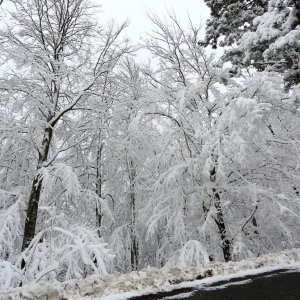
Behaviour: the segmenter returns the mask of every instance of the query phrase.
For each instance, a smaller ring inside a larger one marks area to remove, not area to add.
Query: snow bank
[[[232,274],[243,271],[269,267],[277,267],[286,266],[290,264],[300,263],[300,249],[293,249],[278,253],[270,254],[237,262],[221,263],[209,263],[204,266],[186,269],[172,268],[169,269],[165,268],[160,269],[148,268],[141,271],[124,274],[116,273],[104,276],[92,276],[83,280],[73,280],[62,283],[52,284],[44,282],[14,289],[4,289],[0,290],[0,300],[25,299],[53,300],[56,299],[83,299],[81,298],[91,299],[103,297],[108,295],[125,293],[129,296],[136,293],[155,292],[159,290],[165,289],[181,282],[197,280],[207,277]]]

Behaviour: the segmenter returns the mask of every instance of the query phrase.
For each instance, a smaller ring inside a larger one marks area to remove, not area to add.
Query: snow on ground
[[[83,298],[86,299],[111,300],[122,300],[127,299],[131,297],[141,296],[147,294],[153,294],[159,292],[168,292],[174,290],[184,289],[189,288],[195,288],[203,290],[212,290],[223,289],[229,286],[236,285],[251,283],[251,279],[241,280],[237,282],[230,282],[231,279],[238,278],[242,278],[246,276],[252,275],[256,275],[268,272],[284,269],[290,269],[291,272],[296,270],[300,272],[300,263],[298,262],[296,263],[280,264],[276,266],[270,267],[261,267],[257,269],[249,269],[232,274],[222,275],[217,275],[210,277],[204,278],[200,280],[186,281],[178,284],[165,286],[158,290],[157,289],[153,289],[147,292],[130,292],[114,294],[106,296],[99,297],[95,297]],[[172,299],[186,298],[192,295],[195,291],[190,292],[177,294],[175,296],[165,297],[164,299]],[[223,282],[219,284],[221,285],[213,286],[209,285],[220,282]],[[290,271],[285,271],[286,274]],[[272,275],[266,275],[269,276],[274,276]]]
[[[11,289],[0,289],[0,300],[25,299],[29,300],[34,299],[44,300],[65,299],[71,300],[82,299],[102,299],[104,300],[121,299],[146,293],[151,293],[161,291],[165,291],[180,287],[194,286],[205,283],[209,283],[221,279],[221,276],[230,277],[242,276],[247,274],[260,273],[271,269],[285,267],[295,267],[300,269],[300,249],[293,249],[278,253],[265,255],[257,258],[252,258],[238,262],[233,262],[223,263],[219,262],[209,263],[201,267],[195,267],[187,269],[172,268],[168,269],[164,268],[160,269],[148,268],[141,271],[124,274],[116,273],[103,276],[92,276],[88,278],[80,280],[73,280],[62,283],[54,283],[42,282],[19,288]]]

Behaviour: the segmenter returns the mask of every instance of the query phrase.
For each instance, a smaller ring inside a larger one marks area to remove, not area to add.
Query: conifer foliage
[[[231,0],[227,1],[211,0],[206,0],[207,5],[211,8],[211,18],[208,20],[207,25],[205,44],[210,44],[216,49],[217,45],[224,46],[233,46],[233,48],[226,51],[223,59],[231,61],[233,65],[237,68],[248,66],[253,66],[258,70],[277,71],[284,73],[286,86],[287,89],[300,83],[300,68],[299,64],[300,58],[300,50],[299,46],[300,34],[300,0],[262,0],[246,1]]]

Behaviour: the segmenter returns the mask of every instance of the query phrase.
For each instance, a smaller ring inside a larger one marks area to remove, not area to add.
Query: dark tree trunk
[[[257,231],[258,226],[256,218],[253,216],[251,221],[254,228],[255,228],[254,231],[255,234],[258,234],[258,229]],[[257,210],[257,205],[256,208]]]
[[[221,240],[221,245],[223,253],[224,259],[227,262],[231,260],[231,242],[228,238],[227,234],[226,225],[224,220],[224,216],[223,211],[221,206],[220,195],[219,191],[215,188],[212,188],[213,195],[214,205],[217,211],[216,217],[214,218],[216,225],[217,225]],[[211,182],[215,182],[216,180],[216,169],[215,167],[210,171],[210,176]]]
[[[221,240],[221,245],[223,253],[224,259],[227,262],[231,260],[231,251],[230,246],[231,248],[231,243],[227,236],[226,226],[224,221],[224,217],[220,201],[220,196],[218,192],[213,187],[214,199],[214,204],[217,211],[217,215],[216,216],[215,221],[217,225]]]
[[[136,206],[135,187],[136,173],[134,164],[132,160],[129,160],[128,164],[128,168],[130,185],[130,201],[131,219],[130,223],[131,239],[131,270],[137,270],[138,262],[138,244],[136,236]]]
[[[35,234],[36,223],[38,214],[38,208],[42,187],[42,180],[38,175],[38,173],[33,180],[32,186],[29,198],[28,207],[27,207],[23,238],[22,247],[22,251],[28,248]],[[53,133],[53,129],[49,126],[49,127],[45,128],[44,133],[41,150],[40,148],[39,153],[39,158],[37,167],[37,174],[39,169],[43,166],[43,163],[47,161],[49,151]],[[25,262],[23,259],[21,266],[23,269],[25,266]]]
[[[98,149],[97,156],[97,163],[96,182],[96,193],[101,199],[102,195],[102,155],[103,145],[102,143]],[[102,219],[103,215],[101,209],[101,205],[102,204],[98,203],[96,205],[96,224],[98,235],[100,238],[101,236],[101,231]]]
[[[101,237],[101,232],[102,218],[103,216],[101,210],[101,206],[99,203],[96,207],[96,224],[98,236]]]
[[[136,213],[135,209],[136,201],[135,196],[132,192],[131,194],[131,214],[132,212],[131,226],[130,231],[131,229],[131,270],[137,270],[138,260],[138,245],[136,237]]]
[[[38,205],[40,197],[41,190],[42,184],[41,180],[37,177],[35,177],[33,181],[30,196],[26,213],[26,218],[25,223],[23,240],[22,247],[22,251],[23,251],[27,248],[34,237],[37,217],[38,211]]]

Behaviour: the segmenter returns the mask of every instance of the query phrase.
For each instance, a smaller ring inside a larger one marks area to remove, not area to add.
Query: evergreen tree
[[[207,21],[206,38],[204,44],[211,45],[215,48],[217,45],[224,46],[233,46],[230,49],[226,49],[223,58],[224,61],[230,61],[233,65],[233,73],[238,72],[241,67],[253,66],[260,71],[266,70],[284,73],[286,90],[292,86],[300,83],[300,0],[268,0],[246,1],[232,0],[228,1],[210,0],[206,0],[207,5],[211,8],[211,18]]]

